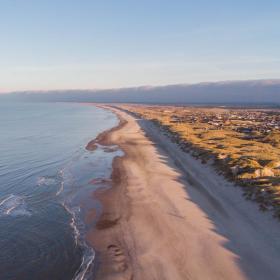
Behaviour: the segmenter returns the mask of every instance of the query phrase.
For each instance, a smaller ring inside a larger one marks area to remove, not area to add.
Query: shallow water
[[[99,186],[91,180],[110,177],[112,160],[119,152],[108,153],[100,146],[96,151],[92,152],[85,150],[86,144],[101,132],[115,126],[119,120],[112,113],[89,105],[67,103],[10,103],[1,101],[0,108],[0,279],[87,279],[90,275],[94,258],[94,252],[92,248],[88,247],[84,239],[86,227],[83,221],[85,211],[92,207],[98,207],[92,201],[91,192]]]

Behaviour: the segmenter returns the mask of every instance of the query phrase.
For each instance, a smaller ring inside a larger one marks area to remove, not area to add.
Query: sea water
[[[84,221],[84,212],[98,206],[98,201],[94,202],[91,193],[99,186],[93,183],[110,177],[113,158],[118,155],[118,151],[108,153],[99,146],[97,150],[90,152],[85,149],[86,144],[100,133],[116,125],[118,121],[115,115],[110,112],[88,104],[60,103],[23,103],[0,101],[0,279],[10,280],[23,279],[53,279],[74,279],[78,280],[87,279],[91,276],[94,259],[94,251],[86,242],[85,235],[87,226]]]

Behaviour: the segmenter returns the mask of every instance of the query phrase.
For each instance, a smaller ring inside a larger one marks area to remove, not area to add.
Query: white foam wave
[[[56,196],[60,195],[63,191],[64,189],[64,182],[63,180],[60,184],[60,187],[56,193]]]
[[[38,178],[37,182],[37,186],[50,186],[59,185],[59,187],[55,195],[58,196],[63,192],[64,188],[64,183],[65,185],[64,178],[64,170],[60,170],[58,175],[57,177],[51,176],[43,176]]]
[[[91,272],[93,264],[95,257],[95,252],[92,248],[88,246],[83,235],[85,231],[85,227],[83,222],[82,221],[79,217],[80,211],[81,211],[80,207],[73,207],[71,208],[64,204],[63,205],[64,207],[69,214],[71,214],[71,219],[70,226],[72,227],[76,246],[79,245],[83,248],[84,253],[82,261],[80,266],[73,279],[74,280],[85,280],[90,279],[91,275]]]
[[[58,196],[63,192],[64,188],[65,180],[64,182],[65,178],[64,179],[65,175],[64,169],[63,169],[59,171],[59,175],[61,179],[60,186],[56,193],[56,196]]]
[[[78,207],[68,208],[64,203],[64,208],[66,209],[69,214],[71,214],[71,219],[70,226],[72,227],[75,241],[76,246],[77,245],[79,241],[80,237],[80,231],[83,226],[82,224],[77,221],[79,221],[78,216],[79,211],[80,213],[80,208]]]
[[[25,200],[23,196],[13,195],[15,194],[10,194],[9,196],[4,199],[0,202],[0,216],[4,216],[8,215],[13,216],[31,216],[31,212],[27,209],[27,206]]]
[[[91,273],[90,271],[94,261],[95,257],[95,253],[93,249],[89,248],[87,249],[90,251],[86,254],[88,255],[84,255],[83,258],[81,265],[78,271],[74,277],[73,280],[85,280],[89,279],[90,275],[87,275]]]
[[[37,181],[37,185],[40,186],[49,186],[53,185],[57,183],[57,180],[55,178],[51,177],[43,176],[44,177],[39,177]]]

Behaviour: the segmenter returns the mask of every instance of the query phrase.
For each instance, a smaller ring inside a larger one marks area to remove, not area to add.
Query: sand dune
[[[280,268],[279,263],[280,252],[279,223],[268,216],[259,212],[253,204],[244,200],[240,191],[215,173],[212,167],[203,165],[186,154],[181,152],[178,147],[162,135],[157,128],[147,121],[135,119],[122,111],[110,108],[116,112],[122,120],[120,127],[103,136],[98,140],[104,144],[117,144],[124,151],[125,156],[115,159],[112,177],[113,187],[107,190],[100,190],[96,195],[103,204],[103,213],[96,226],[88,235],[88,239],[97,251],[97,262],[96,279],[130,279],[143,280],[158,279],[162,280],[193,279],[207,279],[212,280],[227,279],[231,280],[244,279],[279,279]]]

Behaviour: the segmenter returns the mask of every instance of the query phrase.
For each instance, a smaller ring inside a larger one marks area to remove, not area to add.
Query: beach
[[[96,144],[107,146],[117,145],[125,155],[116,157],[113,162],[112,187],[99,189],[92,195],[102,203],[102,213],[95,226],[90,229],[87,235],[87,240],[96,252],[94,279],[132,279],[136,280],[163,279],[208,279],[212,280],[227,279],[279,279],[280,268],[279,264],[280,250],[279,223],[267,213],[261,213],[255,204],[244,199],[239,189],[219,175],[211,165],[204,164],[183,152],[150,122],[142,119],[138,119],[115,107],[103,106],[103,108],[113,111],[120,118],[120,125],[102,134],[94,141],[89,144],[93,150]],[[86,220],[95,219],[94,214],[90,212]]]

